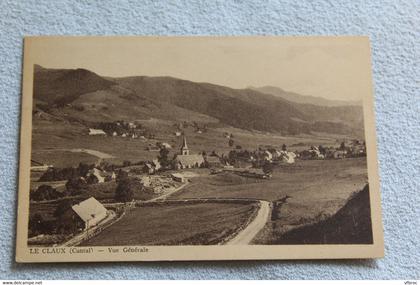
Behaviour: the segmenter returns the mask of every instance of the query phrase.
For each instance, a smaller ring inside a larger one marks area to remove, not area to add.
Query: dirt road
[[[97,157],[101,159],[107,159],[115,157],[111,155],[106,153],[95,150],[87,149],[80,148],[82,149],[70,149],[71,152],[80,152],[89,154]]]
[[[248,226],[232,239],[225,244],[228,245],[245,245],[249,244],[258,233],[265,225],[268,219],[270,211],[270,203],[267,201],[260,200],[260,208],[257,215],[254,219]]]

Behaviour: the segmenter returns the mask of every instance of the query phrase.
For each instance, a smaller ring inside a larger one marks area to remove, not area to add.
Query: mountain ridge
[[[293,92],[287,91],[281,88],[273,86],[269,86],[255,87],[251,86],[247,88],[263,93],[272,95],[290,101],[297,103],[306,104],[310,104],[320,106],[334,107],[335,106],[358,106],[363,105],[361,101],[334,100],[316,96],[307,95],[303,95]]]
[[[84,69],[51,69],[36,67],[34,77],[34,97],[37,102],[57,108],[63,107],[67,104],[76,103],[83,106],[97,106],[88,110],[93,117],[95,112],[100,112],[106,117],[121,117],[126,113],[133,117],[140,116],[162,118],[171,110],[171,106],[176,107],[179,112],[192,112],[217,119],[220,123],[242,129],[293,134],[316,132],[351,133],[360,133],[363,127],[360,118],[362,114],[362,108],[355,106],[318,106],[298,103],[250,89],[236,89],[209,83],[199,83],[167,76],[158,77],[142,76],[134,76],[118,78],[102,77],[91,71]],[[180,116],[174,115],[174,120],[179,120]],[[90,115],[84,112],[85,117]]]

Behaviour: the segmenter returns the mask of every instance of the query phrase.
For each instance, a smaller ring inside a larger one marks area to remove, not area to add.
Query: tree
[[[159,162],[163,168],[167,168],[170,163],[169,158],[168,160],[169,150],[167,148],[163,147],[160,150],[159,156],[158,158]]]
[[[132,201],[134,197],[134,193],[132,188],[130,184],[130,180],[127,178],[120,180],[116,189],[115,196],[115,200],[118,202],[127,202]]]
[[[85,177],[88,173],[90,169],[90,166],[88,164],[84,163],[80,162],[82,163],[79,163],[78,170],[80,176]]]
[[[320,153],[324,155],[326,154],[326,149],[321,145],[320,144],[318,148]]]
[[[117,174],[116,177],[116,182],[118,183],[123,180],[126,179],[128,179],[128,172],[124,171],[125,170],[120,169]]]
[[[82,193],[82,191],[87,189],[87,184],[85,180],[79,177],[73,177],[68,180],[65,186],[66,186],[66,191],[71,195],[77,195],[81,193]]]
[[[86,183],[89,184],[95,184],[99,182],[99,179],[94,175],[93,174],[89,175],[86,179]]]
[[[287,151],[287,147],[286,144],[283,144],[282,147],[282,151]]]
[[[37,213],[29,217],[29,235],[31,236],[35,236],[42,233],[43,232],[43,228],[44,220],[41,214],[39,213]]]
[[[263,164],[262,169],[265,174],[269,174],[272,173],[273,169],[273,167],[271,163],[267,161]]]
[[[340,150],[345,150],[346,146],[345,147],[345,142],[343,142],[345,141],[341,142],[340,146]]]
[[[65,200],[60,201],[57,206],[53,214],[55,218],[61,218],[65,212],[66,213],[73,205],[73,200],[69,199],[65,199]]]
[[[30,193],[30,199],[36,201],[48,200],[52,200],[60,198],[64,196],[64,195],[49,185],[44,184],[39,186],[36,190]]]

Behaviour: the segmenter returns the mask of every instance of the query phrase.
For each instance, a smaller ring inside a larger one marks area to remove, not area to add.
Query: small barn
[[[207,156],[206,158],[205,156],[206,165],[210,168],[219,168],[223,167],[223,166],[219,157],[215,156]]]
[[[152,160],[154,161],[149,161],[145,163],[143,168],[143,172],[149,174],[154,174],[159,170],[161,169],[161,165],[159,161],[156,159]]]
[[[185,182],[185,177],[180,173],[174,173],[172,174],[171,175],[172,179],[177,182]]]

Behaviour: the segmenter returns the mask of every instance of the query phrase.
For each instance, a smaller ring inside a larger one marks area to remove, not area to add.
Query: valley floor
[[[295,164],[276,167],[270,180],[243,177],[232,173],[221,173],[213,175],[199,169],[200,175],[190,178],[191,182],[170,195],[165,196],[166,202],[158,205],[140,206],[128,214],[124,219],[82,245],[175,245],[198,244],[207,245],[220,243],[235,244],[280,244],[286,242],[280,237],[292,230],[327,220],[340,210],[354,193],[362,190],[367,181],[366,159],[362,158],[337,160],[313,160],[299,161]],[[264,210],[257,213],[255,204],[242,205],[228,201],[242,198],[247,201],[262,201]],[[287,243],[312,243],[297,233],[289,236]],[[361,198],[361,204],[369,206],[369,201]],[[370,212],[365,212],[363,218],[370,219]],[[354,236],[354,243],[360,242],[360,237]],[[179,201],[188,201],[188,204],[179,204]],[[345,223],[349,223],[348,219],[341,219]],[[302,234],[308,235],[303,229]],[[343,229],[348,226],[343,224]]]

